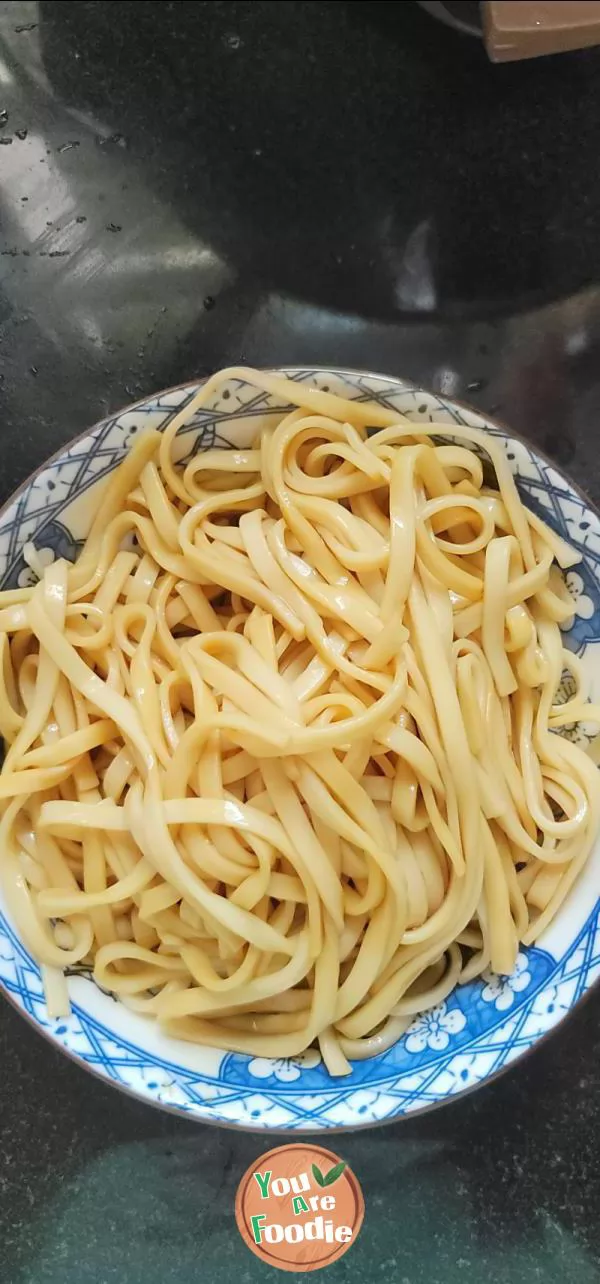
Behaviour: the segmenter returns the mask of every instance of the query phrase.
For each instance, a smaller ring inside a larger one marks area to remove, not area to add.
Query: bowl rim
[[[526,434],[513,430],[504,419],[460,398],[435,391],[398,375],[391,375],[378,371],[348,366],[286,365],[276,366],[257,366],[252,368],[264,373],[290,375],[308,373],[368,377],[403,386],[405,391],[413,391],[436,397],[450,406],[456,406],[478,416],[494,427],[499,428],[504,436],[522,444],[543,462],[561,474],[570,487],[600,522],[600,507],[566,469]],[[81,432],[70,438],[25,477],[0,506],[0,521],[11,506],[44,471],[60,461],[64,454],[101,428],[112,419],[117,419],[165,396],[191,388],[201,388],[213,375],[209,374],[177,384],[167,386],[112,411]]]
[[[44,1027],[18,1003],[0,977],[0,992],[16,1013],[57,1052],[97,1081],[140,1104],[175,1116],[184,1122],[262,1136],[305,1137],[351,1133],[402,1125],[448,1106],[459,1103],[502,1078],[548,1043],[583,1007],[600,987],[600,974],[554,1024],[511,1060],[476,1082],[450,1095],[409,1111],[362,1123],[349,1123],[321,1126],[308,1129],[216,1119],[208,1113],[190,1112],[142,1093],[128,1085],[110,1078],[54,1038],[50,1030]],[[280,365],[253,368],[270,373],[292,376],[296,374],[326,374],[377,379],[407,392],[413,391],[436,397],[449,407],[456,406],[484,420],[486,425],[499,429],[503,436],[526,447],[531,453],[560,474],[571,489],[600,522],[600,508],[566,470],[523,433],[515,432],[502,419],[461,399],[428,389],[401,376],[348,366]],[[25,478],[0,507],[0,520],[39,476],[61,460],[68,451],[111,421],[173,393],[199,388],[213,376],[209,374],[158,390],[111,412],[77,435],[69,439]]]

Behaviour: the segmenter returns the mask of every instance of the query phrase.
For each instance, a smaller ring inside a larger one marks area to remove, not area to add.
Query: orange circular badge
[[[294,1271],[312,1271],[329,1265],[343,1255],[356,1239],[364,1218],[364,1200],[358,1180],[342,1158],[316,1144],[292,1143],[267,1152],[248,1168],[238,1187],[235,1206],[236,1221],[243,1239],[252,1252],[264,1262],[283,1270]]]

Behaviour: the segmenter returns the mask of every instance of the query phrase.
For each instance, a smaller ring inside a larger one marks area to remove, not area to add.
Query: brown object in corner
[[[484,0],[481,5],[485,43],[489,57],[495,62],[524,59],[600,44],[600,0],[510,0]]]

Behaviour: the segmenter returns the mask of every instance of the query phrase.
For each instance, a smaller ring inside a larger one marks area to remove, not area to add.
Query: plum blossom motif
[[[586,750],[594,739],[597,733],[597,728],[590,723],[580,723],[570,723],[559,729],[560,733],[564,738]]]
[[[516,996],[527,988],[531,981],[531,974],[528,969],[528,962],[525,954],[520,953],[517,958],[514,971],[511,976],[503,977],[488,972],[483,974],[486,982],[481,994],[482,1000],[487,1003],[493,1003],[498,1011],[507,1011],[515,1001]]]
[[[587,620],[591,619],[594,614],[594,604],[592,600],[585,592],[585,586],[581,575],[576,572],[571,570],[566,575],[565,580],[566,586],[573,599],[574,604],[575,614],[581,618]]]
[[[294,1058],[277,1058],[273,1059],[258,1057],[251,1060],[248,1066],[249,1073],[254,1077],[264,1079],[273,1077],[282,1082],[289,1083],[299,1079],[303,1070],[312,1069],[318,1065],[321,1059],[320,1054],[315,1050],[310,1049]]]
[[[410,1053],[422,1053],[427,1048],[437,1051],[443,1051],[448,1047],[451,1037],[461,1032],[466,1024],[466,1017],[458,1007],[448,1011],[447,1004],[443,1002],[417,1018],[410,1027],[405,1039],[406,1050]]]

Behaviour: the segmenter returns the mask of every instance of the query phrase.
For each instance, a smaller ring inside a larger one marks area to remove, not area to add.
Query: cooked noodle
[[[417,1015],[484,970],[511,973],[520,942],[532,943],[551,921],[586,862],[600,825],[597,770],[588,753],[555,731],[600,713],[588,703],[579,664],[563,650],[560,627],[575,609],[559,572],[580,559],[522,504],[502,449],[493,437],[460,425],[417,425],[379,404],[355,402],[269,374],[235,369],[211,378],[162,432],[145,432],[112,476],[77,563],[55,562],[33,588],[0,593],[0,730],[7,749],[0,780],[0,880],[12,920],[42,970],[51,1015],[69,1010],[64,969],[87,964],[99,985],[176,1037],[253,1055],[294,1057],[316,1042],[332,1075],[390,1046]],[[210,449],[176,465],[174,435],[227,379],[238,377],[288,405],[248,449]],[[556,695],[566,666],[577,693],[561,706]],[[496,486],[486,484],[482,458],[493,466]]]

